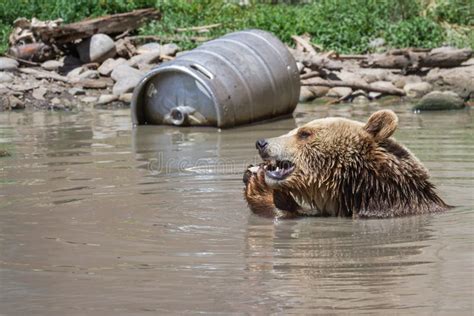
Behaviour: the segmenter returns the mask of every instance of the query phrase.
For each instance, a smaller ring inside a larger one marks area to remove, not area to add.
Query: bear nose
[[[256,148],[260,151],[266,148],[264,147],[267,147],[268,143],[265,139],[264,139],[260,139],[256,141]]]

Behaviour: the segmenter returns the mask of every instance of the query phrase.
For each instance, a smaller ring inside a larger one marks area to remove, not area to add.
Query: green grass
[[[0,51],[5,49],[11,24],[17,17],[24,16],[28,18],[53,19],[60,17],[69,23],[87,17],[122,12],[144,7],[157,7],[163,14],[162,20],[148,23],[139,30],[139,34],[171,36],[175,34],[176,28],[221,23],[221,27],[212,30],[204,36],[211,38],[217,37],[228,32],[250,28],[261,28],[272,32],[285,42],[292,44],[291,35],[307,33],[311,35],[314,43],[328,50],[335,50],[342,53],[363,53],[370,50],[368,44],[374,38],[383,37],[389,47],[422,47],[429,48],[447,44],[474,48],[473,27],[474,23],[471,0],[333,0],[314,0],[311,4],[291,5],[282,3],[274,5],[266,1],[253,1],[251,5],[246,7],[239,6],[236,1],[198,0],[155,1],[151,0],[80,0],[76,1],[56,0],[0,0]],[[191,49],[197,45],[188,38],[199,34],[188,32],[183,34],[185,38],[176,43],[186,49]]]

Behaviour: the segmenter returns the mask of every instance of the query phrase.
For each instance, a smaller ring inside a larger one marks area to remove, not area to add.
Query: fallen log
[[[111,15],[85,20],[79,22],[63,25],[59,25],[55,27],[36,26],[32,25],[31,30],[36,37],[41,39],[45,43],[56,43],[60,44],[69,43],[75,40],[86,38],[98,33],[109,34],[118,34],[138,28],[141,24],[147,20],[154,19],[159,19],[161,16],[157,10],[151,8],[147,9],[143,9],[130,12]]]
[[[473,53],[471,49],[457,49],[449,47],[442,47],[427,51],[411,49],[396,50],[383,54],[374,54],[367,56],[367,59],[361,61],[361,66],[368,68],[385,68],[411,70],[417,70],[424,67],[432,68],[437,67],[444,68],[455,67],[460,65],[471,57]]]
[[[326,80],[318,78],[312,80],[312,82],[301,82],[301,86],[314,86],[337,87],[349,87],[356,90],[361,90],[368,91],[377,92],[385,94],[396,95],[404,96],[405,94],[404,90],[396,88],[380,87],[375,86],[368,84],[357,82],[351,82],[332,80]]]
[[[36,79],[49,79],[66,83],[69,83],[69,79],[54,72],[53,72],[31,68],[20,68],[17,70],[23,73],[33,75]]]

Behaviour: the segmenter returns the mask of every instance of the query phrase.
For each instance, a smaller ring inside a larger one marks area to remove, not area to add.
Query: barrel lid
[[[218,125],[218,117],[216,111],[216,107],[214,94],[209,86],[206,82],[207,76],[211,75],[201,71],[196,71],[184,62],[175,62],[171,63],[165,63],[146,74],[134,91],[131,107],[132,117],[132,121],[134,125],[151,124],[194,125]]]

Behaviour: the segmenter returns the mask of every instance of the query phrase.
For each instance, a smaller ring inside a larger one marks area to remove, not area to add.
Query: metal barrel
[[[142,124],[165,124],[181,126],[205,125],[227,128],[290,114],[296,106],[299,98],[300,85],[299,74],[294,58],[282,42],[270,33],[260,30],[248,30],[228,34],[222,37],[205,43],[195,49],[181,55],[174,60],[162,64],[148,73],[135,89],[131,106],[133,123],[137,125]]]

